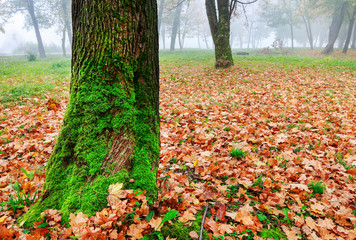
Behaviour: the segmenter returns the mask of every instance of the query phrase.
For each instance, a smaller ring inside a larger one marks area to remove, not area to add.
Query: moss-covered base
[[[158,97],[159,93],[158,72],[158,35],[156,27],[157,15],[154,1],[141,0],[127,1],[109,0],[105,1],[79,1],[72,4],[75,17],[73,24],[75,34],[74,38],[72,76],[70,87],[70,98],[60,133],[46,169],[46,179],[41,197],[19,221],[28,226],[40,218],[40,213],[46,209],[58,209],[65,220],[71,213],[83,212],[89,216],[107,206],[108,186],[118,182],[125,183],[124,188],[147,190],[149,196],[157,195],[156,176],[160,151]]]
[[[128,181],[128,172],[124,170],[119,173],[108,177],[101,177],[97,178],[91,183],[79,181],[78,176],[73,176],[72,180],[77,180],[77,182],[73,181],[73,185],[65,191],[58,191],[58,194],[48,194],[47,198],[42,197],[38,202],[33,205],[28,212],[19,218],[18,223],[27,227],[31,227],[34,221],[39,221],[41,212],[47,209],[57,209],[62,213],[63,221],[68,221],[70,213],[75,213],[82,212],[90,216],[95,214],[95,212],[107,206],[108,186],[114,183]]]

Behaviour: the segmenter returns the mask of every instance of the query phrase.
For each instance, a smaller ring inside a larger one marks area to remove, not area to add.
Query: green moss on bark
[[[110,184],[124,182],[126,188],[146,190],[149,195],[156,196],[156,173],[160,151],[158,105],[158,64],[157,33],[153,22],[144,19],[147,15],[146,11],[156,11],[154,7],[155,1],[113,1],[87,1],[80,3],[88,6],[73,6],[78,18],[73,23],[75,31],[71,88],[71,96],[58,140],[47,166],[44,193],[41,197],[19,221],[29,226],[40,217],[42,211],[49,208],[56,209],[63,213],[64,219],[68,219],[70,213],[82,212],[90,216],[107,205],[107,191]],[[134,179],[134,183],[129,183],[128,179]],[[117,149],[125,151],[119,153]],[[136,21],[136,16],[140,21]]]

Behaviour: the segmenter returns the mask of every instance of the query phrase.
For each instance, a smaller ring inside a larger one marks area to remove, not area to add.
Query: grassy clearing
[[[46,98],[50,97],[55,98],[59,96],[67,94],[67,87],[69,82],[70,64],[70,60],[57,57],[48,58],[30,62],[18,57],[13,58],[5,58],[8,60],[0,62],[0,103],[6,106],[15,103],[21,103],[23,99],[30,98]]]

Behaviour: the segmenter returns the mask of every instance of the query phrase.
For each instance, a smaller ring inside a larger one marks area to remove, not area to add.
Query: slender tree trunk
[[[201,49],[200,38],[200,33],[199,24],[198,26],[198,33],[197,31],[198,35],[197,33],[198,41],[198,45],[199,49]]]
[[[355,19],[356,15],[356,6],[354,6],[353,13],[349,23],[347,36],[343,50],[343,53],[346,54],[349,46],[352,34],[352,32],[354,28]]]
[[[356,45],[356,24],[355,24],[353,32],[353,40],[351,45],[351,49],[355,49]]]
[[[313,51],[313,44],[314,44],[312,32],[311,26],[310,19],[307,13],[306,16],[302,16],[303,21],[305,25],[306,30],[309,43],[311,51],[312,49]]]
[[[207,49],[211,49],[209,48],[208,39],[208,38],[205,32],[204,33],[203,37],[204,35],[204,41]]]
[[[31,17],[32,22],[34,27],[35,32],[38,45],[38,49],[40,57],[41,58],[46,58],[46,55],[42,40],[37,19],[35,15],[34,4],[33,0],[26,0],[27,2],[27,8],[29,13]]]
[[[293,19],[291,15],[290,16],[290,25],[289,23],[290,27],[291,39],[291,46],[293,50],[294,48],[294,34]]]
[[[349,3],[345,1],[344,3],[343,1],[341,8],[337,8],[334,13],[333,16],[332,22],[329,29],[329,40],[327,45],[323,51],[322,50],[322,54],[328,54],[333,52],[334,44],[338,36],[346,11],[348,4]]]
[[[162,37],[163,45],[163,49],[166,49],[165,42],[166,39],[165,38],[166,33],[165,35],[166,26],[164,25],[163,24],[162,33]]]
[[[180,26],[180,19],[181,11],[183,6],[183,2],[176,7],[176,11],[175,11],[173,23],[172,30],[171,38],[170,51],[174,51],[175,47],[176,38],[177,36],[178,30]]]
[[[156,175],[160,151],[158,99],[159,89],[157,7],[156,0],[84,0],[73,0],[73,36],[72,77],[70,87],[70,99],[61,130],[53,152],[48,162],[43,194],[40,198],[20,220],[29,223],[39,219],[41,211],[48,208],[61,210],[65,219],[73,212],[81,212],[91,215],[106,206],[106,195],[109,185],[119,182],[124,183],[124,188],[147,190],[148,195],[157,196]]]
[[[65,44],[66,38],[66,30],[64,27],[62,33],[63,33],[62,36],[62,49],[63,57],[66,57],[66,48]]]
[[[68,37],[68,40],[70,44],[70,45],[72,49],[72,35],[71,20],[69,12],[69,8],[68,5],[69,1],[67,0],[62,0],[62,9],[64,16],[63,14],[64,20],[64,25],[66,29]]]
[[[163,11],[165,3],[165,0],[161,0],[159,5],[158,16],[158,32],[160,32],[161,24],[162,23]]]
[[[231,48],[229,40],[230,40],[230,21],[231,17],[229,8],[230,2],[229,0],[217,0],[217,9],[216,7],[215,0],[206,0],[205,2],[206,6],[206,10],[210,28],[215,48],[215,68],[226,68],[233,65],[233,61]]]

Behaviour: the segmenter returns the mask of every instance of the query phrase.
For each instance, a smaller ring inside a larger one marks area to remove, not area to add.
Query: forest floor
[[[213,68],[213,51],[161,52],[160,57],[160,72],[161,155],[158,176],[159,198],[156,203],[148,204],[144,193],[136,194],[129,190],[121,190],[119,184],[108,190],[108,207],[90,217],[80,213],[72,214],[69,224],[64,224],[58,210],[47,210],[43,215],[43,220],[30,229],[25,229],[16,221],[40,195],[45,176],[45,164],[52,151],[68,101],[70,59],[54,58],[32,62],[19,59],[0,59],[0,138],[0,239],[198,239],[204,212],[208,208],[202,239],[356,239],[356,54],[323,56],[313,52],[306,56],[268,56],[255,54],[248,56],[234,56],[235,66],[219,70]],[[111,201],[116,196],[120,196],[118,201]]]

